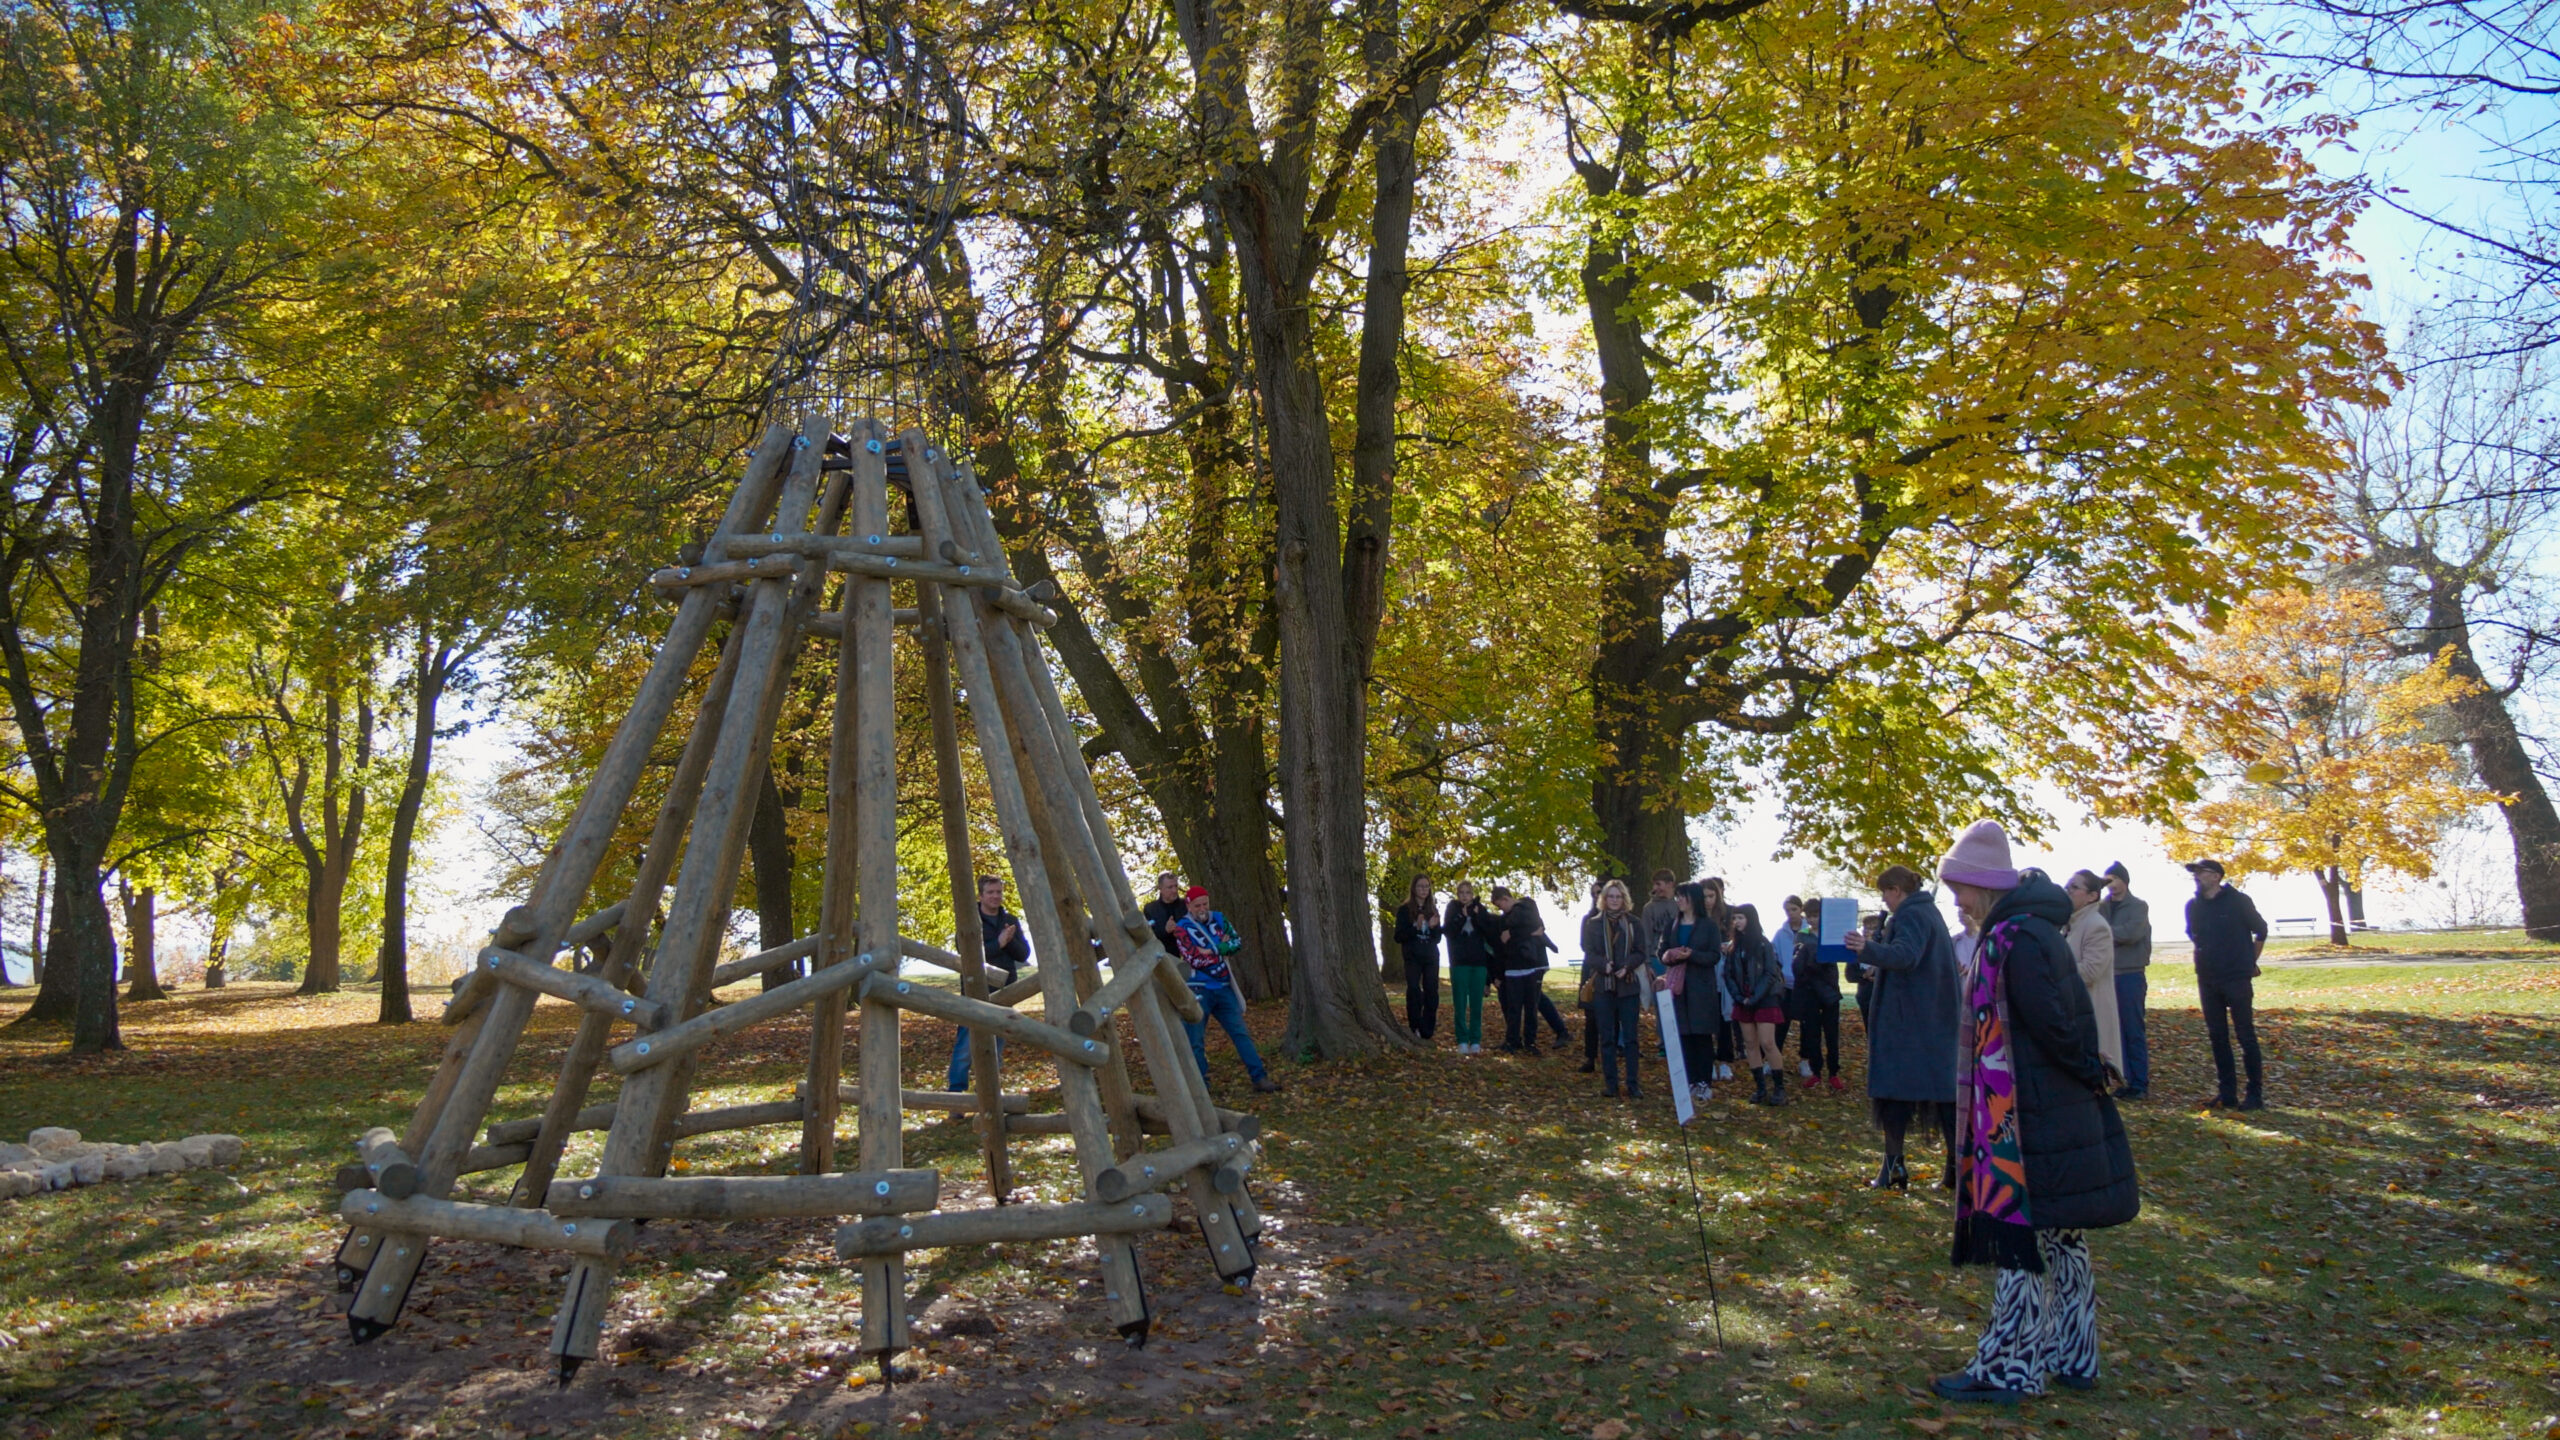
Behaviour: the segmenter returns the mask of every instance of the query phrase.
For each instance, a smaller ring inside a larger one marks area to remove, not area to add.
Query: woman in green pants
[[[1481,1054],[1484,1001],[1502,928],[1501,918],[1479,902],[1471,882],[1457,881],[1443,918],[1442,930],[1448,944],[1452,978],[1455,1042],[1459,1054]]]

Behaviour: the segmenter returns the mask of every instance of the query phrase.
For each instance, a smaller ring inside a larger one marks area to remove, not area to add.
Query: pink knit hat
[[[1955,842],[1940,863],[1938,873],[1942,881],[1972,885],[1993,890],[2012,890],[2020,884],[2020,872],[2012,865],[2009,839],[2000,823],[1985,818],[1972,824]]]

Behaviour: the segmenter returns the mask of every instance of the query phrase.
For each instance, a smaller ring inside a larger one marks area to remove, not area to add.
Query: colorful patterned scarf
[[[2036,943],[2012,921],[1993,926],[1976,946],[1963,976],[1967,1006],[1958,1055],[1959,1145],[1956,1221],[1952,1260],[1955,1265],[1984,1264],[2039,1273],[2043,1267],[2033,1231],[2020,1133],[2003,975],[2017,945]]]

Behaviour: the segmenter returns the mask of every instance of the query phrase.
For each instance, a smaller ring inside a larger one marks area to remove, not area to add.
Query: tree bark
[[[2315,876],[2321,888],[2329,922],[2331,945],[2343,947],[2351,944],[2342,906],[2342,896],[2345,888],[2342,873],[2337,866],[2316,868]]]
[[[2428,575],[2426,638],[2429,650],[2449,652],[2449,673],[2478,687],[2452,706],[2454,718],[2484,785],[2512,798],[2500,807],[2514,850],[2516,887],[2529,938],[2560,941],[2560,814],[2534,765],[2508,705],[2508,694],[2490,685],[2477,661],[2470,631],[2465,584],[2461,576],[2432,568]]]
[[[40,989],[45,973],[46,933],[46,905],[50,874],[50,855],[40,853],[38,880],[35,888],[29,946],[31,961],[31,982]]]
[[[133,888],[119,878],[119,889],[126,925],[126,966],[128,986],[124,998],[127,1002],[155,1001],[170,998],[156,974],[156,892],[152,886]]]
[[[383,894],[382,934],[379,957],[381,993],[377,1024],[412,1023],[406,927],[409,871],[417,826],[431,777],[440,699],[461,659],[456,646],[436,640],[427,626],[420,626],[412,681],[414,688],[411,745],[389,835]]]
[[[795,855],[787,823],[787,809],[769,757],[762,773],[756,806],[749,828],[748,843],[754,876],[760,948],[770,949],[790,943],[799,937],[794,906]],[[797,964],[767,970],[762,977],[762,989],[772,990],[798,977]]]
[[[138,206],[127,205],[113,251],[115,314],[125,322],[107,361],[107,382],[94,426],[96,475],[82,547],[86,586],[70,617],[80,638],[65,726],[55,729],[63,703],[38,694],[13,591],[28,557],[13,543],[4,566],[13,606],[0,620],[0,660],[40,807],[39,818],[56,872],[47,982],[18,1024],[72,1023],[73,1054],[120,1048],[113,934],[104,893],[104,860],[118,825],[140,747],[134,722],[133,665],[151,569],[137,527],[135,485],[144,420],[166,359],[136,314],[141,220]]]
[[[1634,286],[1622,247],[1595,235],[1587,245],[1580,275],[1601,378],[1602,420],[1601,476],[1595,497],[1598,544],[1618,562],[1606,567],[1599,598],[1597,644],[1590,670],[1596,750],[1591,799],[1604,852],[1617,873],[1633,878],[1665,865],[1683,874],[1688,847],[1682,790],[1684,738],[1691,716],[1677,691],[1681,676],[1666,662],[1663,616],[1679,571],[1666,552],[1671,502],[1655,488],[1652,448],[1641,417],[1654,392],[1640,322],[1631,308]]]

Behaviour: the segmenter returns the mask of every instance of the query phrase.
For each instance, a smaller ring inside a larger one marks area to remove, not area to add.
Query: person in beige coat
[[[2124,1059],[2116,991],[2113,928],[2099,902],[2105,898],[2106,884],[2090,870],[2077,870],[2063,888],[2075,910],[2063,935],[2073,954],[2077,973],[2089,993],[2104,1061],[2120,1080],[2124,1072]]]

